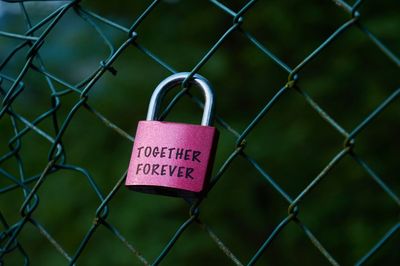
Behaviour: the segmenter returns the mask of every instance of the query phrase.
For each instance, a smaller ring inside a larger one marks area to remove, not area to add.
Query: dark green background
[[[339,263],[345,265],[353,264],[371,249],[387,231],[399,221],[399,207],[351,157],[345,157],[299,205],[299,218]],[[299,73],[299,87],[306,92],[347,131],[351,131],[388,96],[399,87],[399,67],[390,60],[357,27],[351,27]],[[294,199],[343,147],[344,138],[316,113],[296,91],[292,90],[285,95],[248,135],[245,151]],[[288,203],[263,178],[249,162],[239,156],[232,163],[201,206],[200,216],[243,263],[248,262],[279,222],[287,216]],[[236,31],[226,39],[223,44],[199,72],[214,85],[217,113],[240,134],[279,89],[287,82],[287,73],[248,41],[242,33]],[[137,28],[138,42],[177,71],[190,71],[232,24],[232,18],[207,1],[171,1],[162,1]],[[250,32],[279,58],[293,68],[351,17],[331,1],[288,1],[260,1],[244,15],[243,29]],[[155,86],[171,73],[132,45],[115,61],[116,77],[106,72],[89,93],[88,103],[121,128],[133,136],[138,121],[145,118],[149,99]],[[122,187],[110,202],[109,221],[152,263],[178,228],[188,217],[188,205],[181,199],[135,193]],[[48,177],[38,192],[40,203],[33,215],[72,256],[75,252],[94,219],[96,210],[100,203],[84,176],[70,171],[59,171]],[[68,163],[87,169],[106,196],[128,167],[132,143],[107,127],[82,107],[74,117],[63,138]],[[107,56],[109,51],[93,28],[71,10],[65,15],[46,39],[40,52],[48,71],[74,85],[92,73]],[[369,164],[395,193],[399,194],[400,107],[398,98],[356,138],[355,152]],[[327,261],[296,224],[290,223],[277,237],[261,258],[258,265],[329,265]],[[200,226],[193,224],[184,233],[161,265],[231,265],[229,260]],[[380,1],[366,1],[360,8],[361,22],[395,54],[400,52],[399,23],[399,1]],[[107,230],[100,226],[77,261],[77,265],[136,265],[140,262]],[[27,87],[13,104],[14,111],[31,120],[50,108],[50,94],[43,76],[31,69],[23,79]],[[63,265],[67,262],[48,241],[32,225],[27,224],[17,238],[29,255],[32,265]],[[82,6],[127,27],[144,11],[151,1],[82,1]],[[39,173],[46,167],[50,143],[32,132],[22,138],[21,154],[27,177]],[[11,225],[22,219],[18,211],[24,199],[22,190],[0,194],[0,211]],[[200,122],[201,111],[191,99],[185,95],[168,116],[167,121]],[[398,265],[400,237],[399,232],[369,261],[369,265]],[[235,148],[236,137],[218,124],[221,133],[214,169],[215,174]],[[0,20],[0,31],[25,33],[24,17],[19,13],[6,13]],[[7,144],[13,135],[10,119],[5,116],[0,119],[0,151],[3,155],[9,150]],[[56,7],[31,3],[26,5],[34,25]],[[17,54],[9,65],[0,71],[15,78],[25,62],[26,49]],[[59,117],[62,122],[79,98],[77,94],[63,96]],[[117,48],[127,38],[126,34],[100,24],[107,36]],[[20,42],[0,36],[0,61]],[[5,265],[20,265],[23,261],[19,252],[12,252],[4,257]],[[16,159],[10,159],[0,166],[18,177]],[[236,12],[247,1],[223,1]],[[50,118],[38,126],[54,136]],[[11,183],[5,179],[0,178],[1,187]],[[4,9],[18,4],[2,4]],[[171,99],[177,88],[165,100]],[[57,90],[66,89],[57,84]]]

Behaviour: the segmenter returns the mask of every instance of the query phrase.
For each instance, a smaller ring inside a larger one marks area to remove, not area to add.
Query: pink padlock
[[[203,117],[200,125],[169,122],[155,121],[160,103],[166,92],[186,79],[190,73],[176,73],[162,81],[153,92],[150,102],[146,121],[139,121],[125,184],[129,188],[136,191],[173,196],[194,197],[202,195],[208,183],[212,168],[218,137],[218,132],[216,128],[212,127],[214,106],[214,96],[212,88],[205,78],[197,74],[188,82],[200,87],[204,94],[205,100]]]

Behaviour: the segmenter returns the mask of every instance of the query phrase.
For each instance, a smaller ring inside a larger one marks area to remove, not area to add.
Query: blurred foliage
[[[399,221],[399,207],[354,160],[346,156],[301,203],[298,217],[340,264],[348,265],[354,263],[370,250],[389,229]],[[390,60],[357,28],[350,28],[299,73],[298,86],[305,91],[346,130],[351,131],[400,85],[399,67]],[[316,113],[296,91],[292,90],[282,97],[247,137],[246,154],[250,156],[294,199],[343,147],[344,138]],[[202,204],[200,216],[242,262],[248,262],[264,241],[287,214],[288,203],[263,178],[248,161],[239,156],[233,162]],[[246,39],[241,32],[233,32],[200,71],[215,87],[217,113],[237,131],[242,132],[267,103],[287,81],[287,73]],[[177,71],[191,71],[211,47],[232,24],[232,18],[209,1],[162,1],[137,28],[137,42]],[[242,28],[251,33],[275,55],[293,68],[351,17],[331,1],[287,1],[259,1],[244,16]],[[169,72],[132,45],[113,63],[118,75],[106,73],[95,85],[88,97],[89,104],[122,129],[133,136],[138,121],[144,119],[152,91]],[[122,187],[110,202],[108,222],[112,224],[151,262],[155,259],[178,228],[188,218],[188,204],[181,199],[135,193]],[[73,171],[61,170],[49,176],[38,192],[40,203],[33,215],[64,248],[70,255],[74,253],[91,225],[100,202],[84,176]],[[132,143],[103,124],[85,109],[80,109],[62,137],[68,163],[88,170],[104,195],[108,194],[128,167]],[[72,84],[77,84],[93,72],[108,55],[108,49],[99,35],[90,25],[70,10],[53,29],[40,50],[41,55],[48,71]],[[400,194],[399,169],[400,104],[398,98],[356,138],[355,151],[375,170],[396,194]],[[329,264],[299,227],[291,222],[276,238],[260,259],[259,265],[324,265]],[[201,227],[194,224],[186,230],[161,265],[231,265],[229,260]],[[361,22],[395,53],[399,54],[400,1],[395,0],[367,1],[360,6]],[[78,261],[77,265],[135,265],[140,263],[119,240],[101,226],[92,237]],[[44,76],[30,69],[23,80],[27,87],[12,105],[14,110],[31,121],[51,107],[50,94]],[[37,229],[28,224],[18,236],[19,243],[26,249],[32,265],[63,265],[67,262]],[[127,27],[145,10],[151,1],[88,1],[80,3],[83,7]],[[31,131],[23,137],[20,152],[26,176],[32,176],[42,172],[47,163],[50,144]],[[0,2],[0,30],[23,34],[27,29],[17,3]],[[19,210],[24,200],[22,189],[0,194],[0,211],[10,225],[21,219]],[[202,111],[185,95],[166,118],[170,121],[199,122]],[[400,237],[399,232],[369,261],[369,265],[398,265],[400,261],[399,245]],[[215,174],[236,147],[236,137],[218,124],[221,134],[214,169]],[[63,2],[25,3],[34,25]],[[0,155],[9,151],[8,142],[14,135],[10,119],[6,115],[0,121]],[[27,49],[20,51],[2,71],[15,79],[25,61]],[[76,94],[70,94],[63,97],[58,117],[62,122],[80,97]],[[118,47],[128,37],[124,33],[100,24],[110,40]],[[0,62],[20,41],[0,36]],[[24,261],[17,251],[4,256],[4,265],[20,265]],[[19,175],[16,160],[6,160],[0,167],[14,175]],[[220,1],[235,11],[239,10],[247,1]],[[40,128],[49,133],[54,131],[51,118],[40,123]],[[7,179],[0,178],[1,187],[11,184]],[[167,98],[165,104],[173,97],[176,88]],[[57,90],[66,89],[57,83]]]

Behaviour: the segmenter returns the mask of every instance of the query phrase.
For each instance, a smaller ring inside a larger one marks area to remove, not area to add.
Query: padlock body
[[[203,191],[209,180],[212,168],[218,135],[217,129],[213,127],[190,124],[155,121],[139,121],[126,180],[126,186],[137,191],[175,196],[194,197],[199,196]]]

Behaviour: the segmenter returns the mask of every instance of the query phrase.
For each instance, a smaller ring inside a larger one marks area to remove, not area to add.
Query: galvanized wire
[[[265,241],[248,261],[242,262],[202,219],[200,212],[202,198],[189,203],[189,216],[178,228],[159,255],[155,258],[147,258],[108,220],[109,204],[120,190],[126,177],[126,173],[121,176],[111,191],[104,195],[90,172],[81,166],[68,164],[65,157],[67,147],[62,140],[66,131],[81,109],[89,111],[107,127],[117,132],[119,136],[133,142],[134,138],[107,118],[87,102],[92,88],[107,71],[114,75],[119,75],[112,65],[132,46],[171,74],[176,72],[171,66],[137,41],[140,25],[152,11],[158,8],[159,0],[152,1],[137,17],[131,25],[124,26],[83,7],[79,1],[67,1],[39,22],[33,25],[23,0],[15,0],[15,5],[20,5],[27,29],[24,34],[0,31],[0,38],[9,38],[21,41],[0,64],[0,93],[2,101],[0,112],[0,119],[10,118],[14,136],[8,140],[9,149],[7,153],[0,155],[0,164],[12,159],[16,159],[19,172],[19,176],[14,175],[0,167],[0,177],[9,180],[12,184],[0,187],[0,195],[16,190],[22,190],[25,199],[20,207],[20,218],[15,224],[10,224],[0,211],[0,218],[2,229],[0,236],[0,265],[4,256],[17,251],[24,257],[25,264],[29,264],[31,258],[18,241],[21,230],[29,223],[39,231],[70,265],[77,263],[86,247],[100,227],[107,229],[138,259],[134,262],[146,265],[159,265],[174,249],[175,244],[186,231],[188,227],[199,225],[215,244],[235,265],[254,265],[285,228],[289,224],[295,224],[331,265],[339,265],[340,258],[335,258],[311,230],[298,216],[299,208],[304,198],[313,190],[318,188],[319,184],[336,165],[346,157],[353,159],[400,208],[400,198],[354,149],[354,142],[360,132],[366,129],[374,119],[378,119],[381,112],[395,101],[400,93],[400,88],[396,88],[377,108],[363,119],[354,129],[349,132],[337,122],[309,95],[298,84],[302,70],[323,51],[351,28],[357,29],[362,33],[390,60],[399,68],[400,59],[360,22],[359,7],[365,2],[360,0],[352,5],[340,0],[333,0],[336,4],[349,14],[349,19],[338,28],[314,50],[299,63],[292,67],[278,57],[253,35],[242,27],[243,17],[258,2],[254,0],[249,1],[237,12],[219,1],[213,0],[208,1],[223,12],[232,17],[232,24],[211,46],[190,71],[189,79],[203,67],[231,34],[235,32],[239,33],[252,45],[286,72],[288,79],[255,116],[241,133],[217,114],[216,120],[219,127],[226,129],[236,140],[236,146],[212,179],[208,190],[212,190],[239,156],[245,159],[288,204],[288,212],[275,227],[270,234],[265,236]],[[319,173],[302,190],[298,195],[291,197],[257,161],[246,153],[246,139],[266,118],[269,112],[289,91],[295,91],[336,131],[343,136],[344,145]],[[68,253],[64,248],[33,215],[40,202],[38,192],[51,174],[60,171],[74,171],[84,176],[100,201],[93,222],[82,240],[73,253]],[[49,34],[68,12],[72,12],[92,26],[104,42],[109,51],[109,55],[101,61],[97,69],[84,80],[74,85],[48,71],[40,55],[41,47]],[[51,108],[31,121],[13,109],[13,103],[26,87],[22,80],[29,71],[44,76],[51,95]],[[26,176],[20,153],[21,141],[28,132],[35,133],[51,144],[46,167],[38,175]],[[7,75],[3,70],[14,58],[17,52],[26,47],[30,47],[24,65],[16,77]],[[400,228],[400,221],[392,227],[370,250],[354,264],[361,265],[370,259]],[[181,98],[186,96],[200,107],[203,105],[202,101],[190,93],[184,81],[181,90],[171,101],[160,116],[161,119],[165,118]],[[79,98],[63,121],[57,115],[62,97],[69,94],[77,94]],[[100,25],[106,25],[125,34],[126,38],[119,47],[115,47]],[[53,125],[53,132],[46,132],[40,128],[40,123],[49,119]],[[64,90],[55,90],[55,84],[63,86]]]

